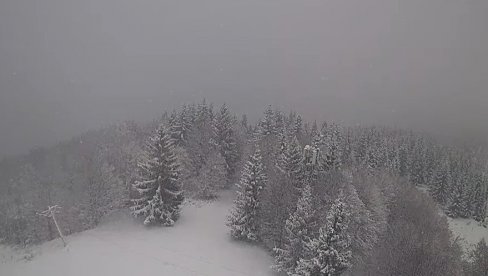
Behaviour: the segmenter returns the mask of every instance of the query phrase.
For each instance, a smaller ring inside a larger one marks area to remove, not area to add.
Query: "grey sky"
[[[485,133],[488,127],[488,2],[484,0],[250,0],[138,0],[41,0],[1,0],[0,5],[0,156],[22,152],[34,146],[47,145],[98,126],[127,119],[146,120],[158,116],[164,108],[171,107],[188,100],[205,98],[219,103],[226,101],[238,112],[257,113],[268,104],[296,109],[307,116],[349,122],[412,124],[425,126],[460,127]]]

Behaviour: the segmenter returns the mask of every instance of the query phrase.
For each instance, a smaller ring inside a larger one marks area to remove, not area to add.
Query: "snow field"
[[[159,227],[147,228],[136,222],[126,215],[120,215],[97,228],[68,237],[69,247],[63,248],[60,240],[51,241],[34,249],[37,256],[31,261],[25,261],[12,257],[12,252],[7,252],[7,249],[0,249],[0,256],[4,256],[0,262],[0,276],[47,276],[126,275],[157,275],[180,276],[186,275],[223,276],[256,276],[274,275],[270,267],[273,259],[265,251],[257,246],[233,241],[230,237],[228,228],[225,224],[227,216],[232,205],[231,195],[227,192],[223,196],[222,200],[209,203],[186,204],[183,208],[181,217],[174,227],[166,228]]]

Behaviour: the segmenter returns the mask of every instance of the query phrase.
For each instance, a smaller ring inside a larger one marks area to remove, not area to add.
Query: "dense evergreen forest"
[[[93,228],[112,212],[128,210],[145,225],[170,226],[178,222],[181,205],[185,200],[217,200],[222,189],[234,189],[236,193],[235,205],[228,217],[229,233],[234,239],[257,244],[267,249],[275,258],[274,270],[291,275],[486,275],[488,251],[485,242],[480,242],[469,261],[463,261],[461,249],[449,230],[443,213],[451,217],[472,218],[483,224],[487,215],[488,181],[485,152],[478,148],[456,145],[439,140],[430,134],[388,127],[344,126],[328,122],[307,122],[296,112],[286,112],[268,107],[257,124],[249,122],[246,116],[235,115],[226,104],[218,107],[203,101],[163,113],[160,119],[146,124],[128,122],[89,132],[51,148],[32,150],[27,156],[5,159],[0,164],[0,238],[3,243],[26,246],[57,238],[56,228],[51,221],[36,214],[53,204],[63,207],[58,218],[64,232],[69,234]]]

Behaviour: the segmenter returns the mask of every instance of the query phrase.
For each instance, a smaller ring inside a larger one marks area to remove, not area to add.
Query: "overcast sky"
[[[204,97],[211,101],[228,103],[235,111],[255,114],[262,111],[267,104],[295,109],[311,118],[348,122],[387,123],[464,128],[488,134],[488,1],[483,0],[180,0],[0,0],[0,156],[22,153],[35,146],[49,145],[92,128],[127,119],[148,120],[159,116],[164,108],[170,108],[189,100],[199,100]]]

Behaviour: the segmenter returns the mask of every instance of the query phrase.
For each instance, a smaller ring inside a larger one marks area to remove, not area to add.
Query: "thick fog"
[[[267,104],[296,109],[308,118],[327,119],[348,123],[363,122],[377,124],[387,123],[488,133],[488,2],[484,0],[319,0],[188,0],[178,1],[156,0],[41,0],[1,0],[0,5],[0,156],[22,153],[35,146],[48,145],[92,128],[127,119],[149,120],[159,116],[162,110],[189,101],[198,101],[205,97],[218,103],[227,102],[237,112],[254,114],[263,110]]]

